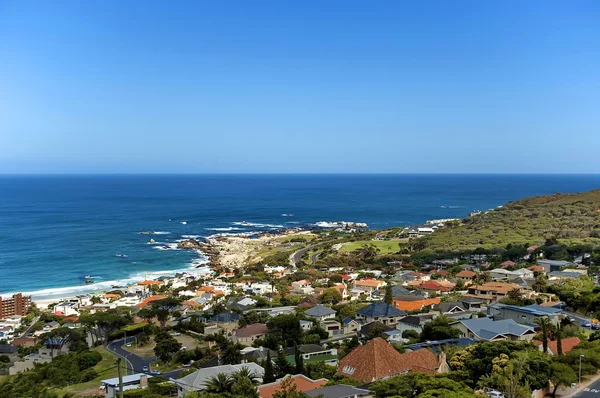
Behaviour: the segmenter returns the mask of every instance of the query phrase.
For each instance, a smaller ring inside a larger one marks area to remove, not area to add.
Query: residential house
[[[70,316],[72,315],[79,316],[80,314],[78,310],[79,308],[79,304],[75,302],[64,301],[57,304],[53,307],[53,314],[60,316]]]
[[[565,354],[569,352],[578,345],[580,344],[580,339],[577,337],[566,337],[568,338],[563,338],[561,343],[562,347],[562,353]],[[548,340],[548,355],[558,355],[558,344],[557,340]],[[537,345],[543,353],[543,345],[542,341],[533,340],[533,344]]]
[[[366,293],[369,298],[375,291],[383,288],[387,286],[387,282],[383,280],[371,279],[363,279],[361,280],[355,280],[352,285],[353,289],[357,289],[361,290]]]
[[[351,317],[347,317],[342,320],[342,325],[344,334],[348,334],[357,333],[360,329],[360,323],[354,319],[350,318]]]
[[[302,320],[299,320],[302,331],[309,331],[314,325],[314,323],[310,321]]]
[[[314,319],[318,321],[323,321],[329,319],[335,318],[336,311],[332,309],[321,304],[319,304],[309,309],[305,313],[305,315]]]
[[[126,375],[122,376],[123,391],[134,389],[144,389],[148,387],[148,379],[153,377],[144,373],[139,373],[131,375]],[[104,394],[105,398],[116,398],[121,390],[119,386],[120,382],[119,378],[113,378],[109,379],[101,380],[101,384],[104,388]]]
[[[441,283],[440,281],[429,280],[431,281],[422,282],[418,286],[421,290],[426,292],[430,295],[439,295],[450,292],[452,288],[450,285]]]
[[[513,271],[506,270],[506,269],[499,268],[489,271],[490,278],[497,281],[508,281],[520,278],[528,279],[529,278],[534,278],[534,272],[530,270],[524,268]]]
[[[403,295],[393,300],[392,305],[398,309],[404,311],[420,311],[427,307],[439,304],[441,300],[438,298],[424,298],[420,296],[412,295]]]
[[[445,351],[445,347],[449,346],[458,347],[466,347],[477,343],[477,341],[473,339],[469,338],[457,338],[453,339],[448,339],[433,341],[422,342],[408,345],[405,345],[404,348],[407,351],[415,351],[424,348],[430,349],[435,353],[442,351]]]
[[[266,324],[262,323],[255,323],[239,329],[234,332],[232,338],[233,342],[239,343],[246,346],[251,346],[255,340],[262,338],[266,335],[269,331]]]
[[[262,385],[258,387],[258,391],[260,398],[272,398],[276,393],[282,389],[282,384],[284,380],[289,379],[295,387],[295,391],[303,393],[323,387],[327,384],[328,380],[324,378],[316,380],[313,380],[301,374],[291,376],[289,375],[274,382]]]
[[[351,378],[364,383],[369,383],[399,374],[404,374],[412,372],[421,372],[433,374],[448,372],[448,367],[443,352],[439,357],[431,351],[426,349],[422,349],[401,354],[382,338],[375,338],[364,345],[357,347],[340,360],[337,373],[342,376]]]
[[[264,376],[264,368],[257,364],[252,362],[242,364],[230,365],[215,366],[207,368],[202,368],[188,375],[176,380],[174,379],[169,379],[177,385],[178,394],[178,398],[183,398],[188,392],[195,391],[203,391],[206,387],[206,382],[219,374],[231,375],[245,368],[255,374],[261,383]]]
[[[342,283],[337,283],[339,284],[336,284],[331,287],[339,292],[341,297],[342,297],[342,301],[346,301],[350,299],[350,294],[346,284]]]
[[[307,295],[311,294],[314,292],[314,288],[312,287],[310,282],[306,280],[299,280],[301,281],[297,281],[290,283],[293,288],[293,293]]]
[[[304,364],[317,363],[324,363],[332,366],[336,366],[338,362],[338,353],[336,348],[324,348],[323,346],[316,344],[303,344],[296,347],[286,348],[285,351],[287,360],[292,366],[296,366],[295,360],[296,348],[302,357]]]
[[[319,304],[321,304],[321,302],[316,296],[312,295],[308,295],[300,300],[298,307],[303,308],[311,308]]]
[[[368,390],[344,384],[335,385],[323,387],[309,391],[304,393],[310,397],[335,398],[352,398],[369,397],[373,394]]]
[[[545,318],[549,319],[551,323],[556,324],[560,321],[561,309],[536,305],[521,306],[511,305],[507,305],[499,303],[495,303],[487,306],[487,314],[495,320],[511,319],[521,324],[530,325],[534,325],[541,318]]]
[[[547,273],[555,271],[559,271],[569,266],[573,266],[577,265],[571,262],[559,260],[543,260],[541,259],[537,261],[537,265],[543,267],[545,271]]]
[[[476,318],[474,319],[467,319],[458,321],[451,325],[460,331],[461,337],[466,337],[475,339],[479,341],[499,341],[503,340],[524,341],[530,341],[536,334],[533,326],[522,325],[511,319],[495,321],[489,318]]]
[[[324,330],[328,332],[330,338],[335,336],[344,334],[344,331],[342,326],[340,322],[339,322],[334,319],[327,319],[320,322],[320,325]]]
[[[487,302],[497,301],[505,297],[512,290],[516,289],[523,293],[524,293],[523,289],[519,286],[515,284],[508,283],[502,282],[489,282],[479,285],[474,285],[470,286],[468,290],[469,292],[468,297],[474,297]]]
[[[578,278],[582,276],[583,274],[579,272],[576,272],[576,270],[571,270],[567,271],[553,271],[548,274],[548,280],[554,280],[571,279]]]
[[[407,315],[406,312],[399,310],[393,306],[383,302],[376,302],[360,309],[356,313],[356,319],[364,323],[369,323],[375,321],[381,321],[383,324],[394,327],[401,318]]]
[[[374,321],[367,324],[361,326],[359,334],[362,339],[369,339],[371,336],[374,330],[378,332],[383,331],[384,332],[394,330],[394,328],[386,325],[379,321]]]
[[[401,332],[408,330],[412,330],[418,333],[421,333],[424,325],[434,319],[436,315],[430,314],[420,314],[418,315],[410,315],[403,318],[399,320],[395,328]]]
[[[465,282],[465,285],[470,284],[472,281],[477,275],[477,273],[469,270],[462,270],[455,276],[456,278]]]

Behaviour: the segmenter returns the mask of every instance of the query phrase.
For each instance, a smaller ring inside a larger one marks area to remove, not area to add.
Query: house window
[[[347,365],[343,367],[343,373],[350,374],[350,375],[354,373],[355,372],[355,368],[351,366]]]

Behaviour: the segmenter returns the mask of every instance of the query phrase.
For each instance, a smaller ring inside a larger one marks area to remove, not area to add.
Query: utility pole
[[[119,357],[117,360],[117,367],[119,383],[119,397],[122,398],[123,398],[123,380],[121,370],[121,360],[123,360]]]

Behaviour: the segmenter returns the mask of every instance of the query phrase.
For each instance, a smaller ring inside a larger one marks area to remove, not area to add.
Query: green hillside
[[[482,247],[487,249],[503,247],[510,243],[517,244],[538,244],[549,238],[555,238],[565,243],[589,243],[595,245],[600,244],[600,190],[574,194],[557,194],[539,197],[533,197],[509,203],[502,207],[464,220],[460,225],[446,228],[424,238],[419,246],[436,251],[452,251]]]

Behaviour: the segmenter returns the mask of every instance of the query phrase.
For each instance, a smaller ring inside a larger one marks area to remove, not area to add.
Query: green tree
[[[162,328],[164,328],[169,317],[180,305],[179,300],[172,297],[168,297],[163,299],[157,300],[152,302],[152,309]]]
[[[385,289],[384,302],[388,304],[388,305],[392,305],[393,299],[393,293],[392,286],[389,284],[388,284]]]
[[[450,324],[453,321],[449,318],[444,316],[440,316],[425,324],[421,333],[420,337],[421,341],[426,341],[441,340],[459,337],[460,333],[458,329],[451,327]]]
[[[566,387],[578,381],[578,376],[576,372],[569,366],[563,363],[557,362],[553,362],[551,365],[551,375],[550,380],[554,387],[552,392],[552,396],[555,397],[558,389],[562,386]]]
[[[238,364],[242,362],[243,358],[241,351],[244,347],[238,343],[228,343],[225,347],[221,352],[220,359],[221,364],[225,365],[226,364]]]
[[[210,379],[206,381],[204,385],[206,391],[210,393],[225,394],[230,393],[232,389],[234,382],[233,378],[227,374],[220,373],[215,376],[211,377]]]
[[[284,351],[280,350],[278,353],[277,357],[275,360],[275,366],[277,370],[278,379],[279,378],[283,377],[286,375],[292,373],[293,369],[289,362],[288,362]]]
[[[270,383],[275,381],[275,376],[274,372],[272,359],[269,351],[268,350],[266,360],[264,366],[265,372],[264,370],[264,375],[263,379],[265,383]]]
[[[296,345],[295,347],[295,353],[294,351],[295,359],[295,373],[298,374],[304,374],[305,371],[304,366],[302,353],[300,351]]]
[[[535,320],[535,323],[539,325],[541,328],[543,353],[548,353],[548,334],[552,325],[552,324],[549,318],[545,317],[540,317]]]
[[[175,353],[176,353],[181,349],[182,345],[177,340],[165,333],[156,335],[156,344],[154,348],[154,352],[156,356],[164,362],[169,362]]]
[[[319,300],[323,303],[326,303],[334,305],[340,303],[338,302],[342,301],[342,296],[338,290],[334,288],[329,288],[324,290],[322,294],[319,296]]]

